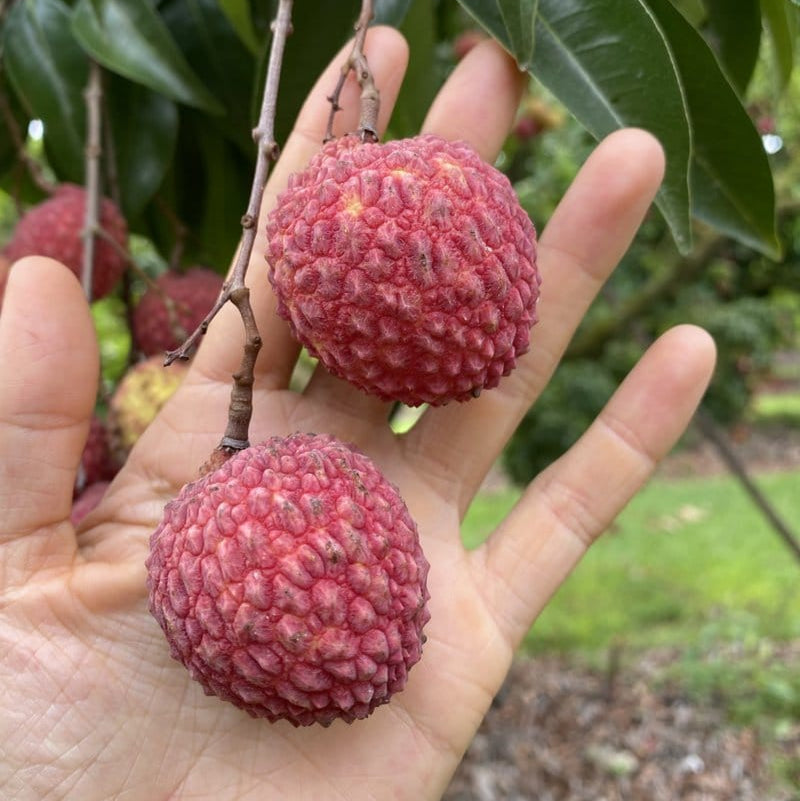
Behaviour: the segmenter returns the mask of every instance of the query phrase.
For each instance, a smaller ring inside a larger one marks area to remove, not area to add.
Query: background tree
[[[701,321],[721,343],[720,367],[707,405],[722,423],[739,419],[774,350],[789,340],[796,311],[795,231],[791,149],[794,142],[790,120],[783,149],[769,156],[763,141],[782,91],[791,95],[798,8],[791,0],[743,0],[734,6],[714,0],[408,0],[375,2],[376,21],[400,26],[411,46],[410,68],[389,129],[390,138],[415,134],[429,101],[469,42],[481,34],[496,37],[531,75],[531,87],[501,161],[540,228],[595,139],[625,125],[642,126],[658,136],[667,154],[667,173],[654,212],[616,276],[587,318],[555,383],[520,428],[507,454],[513,477],[524,481],[568,446],[650,340],[676,320]],[[140,271],[129,272],[114,296],[95,305],[103,339],[106,377],[113,384],[125,368],[129,341],[127,314],[152,278],[170,266],[182,270],[200,263],[224,274],[240,235],[240,218],[248,203],[256,151],[250,132],[257,118],[276,3],[265,0],[7,0],[2,5],[2,58],[0,62],[0,185],[7,194],[3,225],[8,236],[17,214],[59,183],[85,181],[89,128],[86,89],[98,73],[100,190],[118,204],[130,226],[132,255]],[[275,137],[282,142],[313,79],[353,28],[358,1],[298,3],[285,56]],[[782,211],[776,215],[776,182]]]

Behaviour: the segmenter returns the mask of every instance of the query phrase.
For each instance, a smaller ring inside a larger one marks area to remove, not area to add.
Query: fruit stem
[[[360,115],[358,133],[363,141],[378,142],[377,124],[380,104],[380,96],[363,50],[367,29],[374,16],[373,4],[372,0],[362,0],[361,12],[354,27],[356,32],[353,47],[349,56],[343,65],[333,93],[327,98],[331,104],[331,109],[324,139],[325,143],[333,139],[333,124],[335,115],[341,108],[339,101],[345,82],[351,70],[355,72],[359,85],[362,90],[360,100]]]
[[[271,162],[278,159],[279,149],[274,133],[278,88],[286,40],[291,31],[292,0],[280,0],[276,16],[272,24],[273,35],[259,119],[252,135],[258,149],[254,177],[247,209],[241,220],[243,235],[234,265],[214,306],[194,332],[186,339],[181,347],[166,354],[165,366],[179,359],[188,359],[189,353],[220,309],[230,300],[239,310],[245,330],[245,345],[239,370],[234,374],[227,429],[215,453],[224,457],[249,446],[249,425],[252,414],[252,396],[255,360],[262,344],[245,281],[256,237],[258,220]]]
[[[100,186],[101,128],[102,73],[99,64],[90,60],[88,82],[84,91],[87,113],[87,139],[85,149],[85,179],[86,201],[83,233],[83,250],[81,278],[84,292],[88,301],[92,302],[94,263],[96,236],[99,226]]]

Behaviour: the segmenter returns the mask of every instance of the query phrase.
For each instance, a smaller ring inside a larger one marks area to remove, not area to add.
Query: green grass
[[[780,423],[797,425],[800,421],[800,393],[765,393],[756,396],[753,401],[751,415],[754,421],[760,424]]]
[[[755,647],[762,639],[786,639],[800,636],[800,567],[731,477],[722,476],[684,480],[655,479],[635,498],[606,535],[589,552],[539,618],[524,643],[528,650],[597,650],[619,640],[632,647],[684,645],[703,637]],[[513,490],[477,497],[464,523],[464,541],[470,548],[484,539],[514,503],[519,494]],[[800,521],[800,472],[762,475],[758,482],[788,522]]]

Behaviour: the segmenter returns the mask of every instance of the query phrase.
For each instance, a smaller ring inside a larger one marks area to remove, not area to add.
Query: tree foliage
[[[399,26],[410,43],[412,60],[387,135],[397,137],[415,134],[436,91],[456,64],[458,36],[476,27],[498,40],[530,74],[532,90],[521,113],[530,130],[510,138],[501,161],[540,228],[593,141],[622,126],[640,126],[656,134],[666,151],[667,169],[654,217],[577,336],[573,357],[594,362],[571,393],[567,376],[560,377],[551,392],[555,407],[574,408],[564,400],[579,391],[599,401],[649,339],[674,320],[699,318],[727,343],[717,384],[731,395],[716,405],[723,420],[737,417],[747,400],[749,381],[786,331],[769,310],[774,288],[759,295],[752,282],[766,264],[779,271],[785,285],[797,250],[794,230],[776,217],[776,180],[789,169],[766,154],[752,102],[754,76],[768,59],[776,93],[791,85],[800,9],[792,0],[455,0],[375,0],[376,22]],[[103,70],[103,191],[118,202],[139,242],[138,260],[157,265],[177,255],[183,264],[204,263],[224,272],[236,247],[252,181],[255,151],[251,133],[260,104],[276,0],[6,0],[0,7],[0,186],[22,207],[43,197],[21,158],[21,145],[44,166],[52,182],[83,182],[87,131],[85,90],[92,61]],[[351,32],[360,7],[358,0],[296,2],[278,101],[276,136],[282,145],[305,96],[321,70]],[[517,475],[525,477],[559,452],[557,447],[541,447],[520,432],[515,444],[539,456]],[[725,242],[706,261],[698,257],[710,235]],[[43,123],[41,140],[27,137],[31,120]],[[539,418],[520,430],[550,430]],[[573,420],[562,420],[562,432],[574,430]],[[548,136],[531,136],[549,128],[557,130]],[[781,233],[789,244],[784,256]]]

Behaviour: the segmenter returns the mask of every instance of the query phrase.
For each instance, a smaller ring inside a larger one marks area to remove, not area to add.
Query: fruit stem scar
[[[323,142],[327,142],[335,138],[333,132],[333,123],[336,112],[341,110],[339,99],[346,80],[351,70],[355,73],[358,83],[362,90],[360,101],[360,116],[358,132],[363,142],[378,142],[377,125],[380,103],[379,93],[363,50],[368,24],[374,18],[373,0],[362,0],[361,11],[354,27],[356,34],[351,52],[341,69],[335,89],[327,99],[332,105]]]

